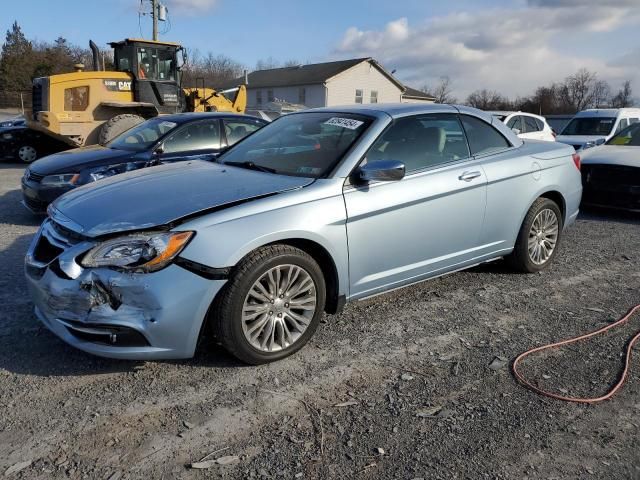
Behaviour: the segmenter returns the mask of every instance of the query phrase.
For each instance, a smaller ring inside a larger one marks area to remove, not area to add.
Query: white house
[[[424,102],[433,103],[434,98],[404,85],[372,58],[358,58],[346,60],[256,71],[247,74],[247,108],[251,110],[259,110],[274,102],[284,102],[292,104],[303,105],[308,108],[353,104],[401,102]],[[229,86],[245,83],[245,79],[235,79]]]

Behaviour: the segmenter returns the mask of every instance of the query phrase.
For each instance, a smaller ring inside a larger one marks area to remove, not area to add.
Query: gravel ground
[[[495,478],[640,478],[640,376],[636,367],[624,389],[611,401],[595,406],[569,404],[542,398],[518,386],[510,374],[509,361],[527,348],[591,330],[617,318],[640,301],[640,252],[639,217],[594,213],[584,214],[566,233],[552,269],[536,275],[512,274],[500,261],[347,306],[342,315],[327,317],[308,346],[294,356],[274,364],[257,367],[242,366],[211,344],[190,361],[137,363],[99,359],[68,347],[36,322],[23,280],[22,257],[40,220],[21,210],[19,188],[22,167],[0,166],[0,302],[0,473],[12,478],[326,478]],[[523,369],[541,385],[562,393],[593,395],[601,393],[613,382],[621,366],[621,352],[628,337],[640,328],[640,317],[618,332],[527,361]],[[221,462],[200,470],[187,468],[191,462],[222,458]]]

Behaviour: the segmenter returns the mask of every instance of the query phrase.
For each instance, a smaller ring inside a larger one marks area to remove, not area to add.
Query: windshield
[[[160,138],[175,128],[179,124],[158,118],[154,118],[146,121],[126,131],[109,142],[106,146],[110,148],[132,151],[142,151],[149,148]]]
[[[609,140],[607,143],[608,145],[629,146],[640,146],[640,123],[634,123],[620,132]]]
[[[579,118],[573,118],[560,134],[563,135],[606,135],[610,134],[614,125],[616,119],[613,117],[581,117]]]
[[[218,160],[222,163],[269,171],[279,174],[295,176],[319,178],[331,171],[372,122],[371,118],[360,115],[345,113],[321,113],[311,112],[284,116],[247,137]]]

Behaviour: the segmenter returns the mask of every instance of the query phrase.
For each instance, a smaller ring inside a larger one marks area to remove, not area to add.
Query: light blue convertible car
[[[26,256],[26,275],[37,315],[46,326],[71,345],[96,355],[130,359],[191,358],[202,335],[210,332],[237,358],[254,365],[280,359],[300,349],[313,334],[323,312],[338,313],[346,303],[502,257],[520,271],[535,272],[547,267],[554,258],[563,230],[576,219],[581,196],[580,160],[571,146],[552,142],[521,141],[500,121],[472,108],[443,105],[376,105],[318,109],[284,116],[246,138],[213,162],[197,161],[153,167],[107,179],[65,194],[50,209]]]

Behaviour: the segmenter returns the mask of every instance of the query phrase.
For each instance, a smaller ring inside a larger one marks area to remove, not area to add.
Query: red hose
[[[615,386],[608,391],[605,395],[595,398],[585,398],[562,396],[539,388],[526,380],[524,376],[519,372],[517,368],[522,359],[536,352],[542,351],[577,342],[594,336],[626,323],[633,314],[640,309],[640,303],[628,311],[628,313],[614,323],[589,333],[550,344],[531,349],[519,355],[514,361],[512,366],[513,374],[519,382],[529,389],[541,395],[559,400],[570,402],[591,404],[610,399],[625,383],[629,369],[632,349],[634,345],[640,338],[640,331],[636,333],[628,344],[626,350],[626,356],[624,368]]]

